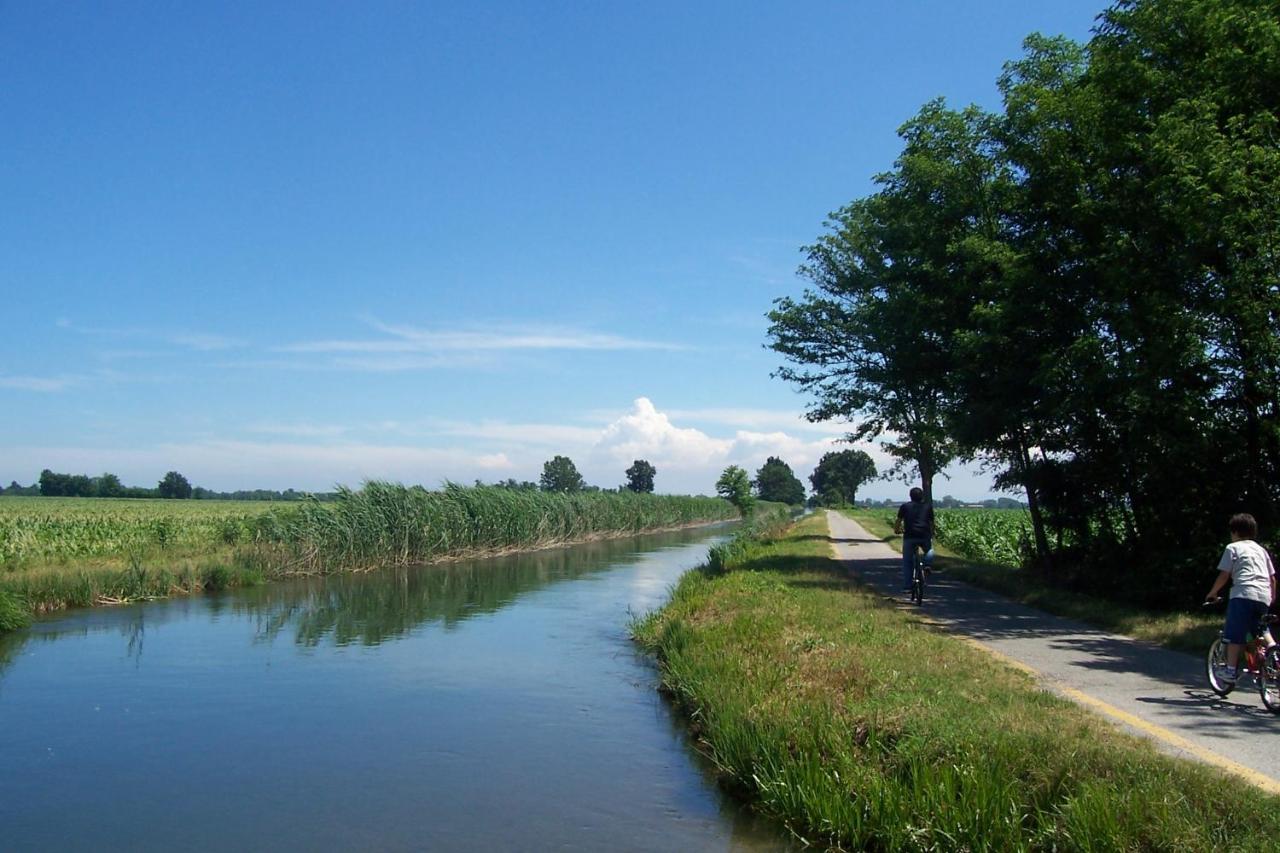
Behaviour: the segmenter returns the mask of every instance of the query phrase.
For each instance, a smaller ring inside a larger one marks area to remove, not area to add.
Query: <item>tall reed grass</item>
[[[428,562],[438,559],[543,547],[607,536],[637,533],[737,517],[737,510],[723,499],[627,493],[585,493],[565,494],[486,487],[464,487],[449,483],[441,492],[373,480],[357,491],[340,488],[336,502],[315,502],[272,512],[255,521],[253,537],[257,543],[282,546],[288,552],[291,570],[320,572]]]
[[[156,502],[152,519],[134,506],[132,518],[108,518],[99,504],[87,504],[88,518],[78,525],[75,513],[62,506],[57,523],[26,524],[21,517],[11,521],[11,529],[61,531],[59,536],[45,536],[46,544],[69,543],[42,563],[27,558],[0,565],[0,631],[20,626],[31,613],[254,584],[282,576],[353,571],[536,548],[738,518],[738,511],[724,499],[627,493],[562,494],[451,485],[438,492],[373,480],[359,490],[341,489],[336,501],[293,503],[250,514],[239,511],[188,516],[198,533],[188,535],[183,517],[163,514],[178,502]],[[166,541],[188,543],[186,548],[162,547],[151,534],[163,527]]]

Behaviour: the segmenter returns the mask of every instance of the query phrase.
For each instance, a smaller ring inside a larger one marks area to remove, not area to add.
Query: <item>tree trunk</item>
[[[1017,438],[1021,480],[1027,499],[1033,527],[1033,537],[1040,562],[1048,574],[1052,574],[1052,562],[1037,490],[1032,482],[1030,453],[1025,434],[1020,430]]]

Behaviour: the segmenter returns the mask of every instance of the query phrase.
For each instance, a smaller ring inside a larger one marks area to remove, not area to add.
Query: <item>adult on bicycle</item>
[[[931,571],[934,555],[931,545],[934,529],[934,512],[931,502],[925,502],[922,488],[914,487],[909,492],[910,502],[900,506],[895,523],[894,530],[895,534],[902,534],[903,574],[903,592],[910,594],[912,586],[915,548],[920,547],[924,553],[923,561],[926,571]]]
[[[1247,635],[1264,617],[1270,604],[1276,600],[1276,581],[1274,567],[1267,551],[1254,540],[1257,534],[1257,525],[1253,515],[1242,513],[1231,517],[1228,524],[1232,541],[1226,548],[1218,564],[1219,573],[1206,597],[1206,602],[1216,600],[1219,592],[1230,582],[1232,586],[1222,637],[1227,641],[1226,668],[1221,677],[1223,681],[1234,682],[1238,675],[1237,665]],[[1268,648],[1274,641],[1267,635]]]

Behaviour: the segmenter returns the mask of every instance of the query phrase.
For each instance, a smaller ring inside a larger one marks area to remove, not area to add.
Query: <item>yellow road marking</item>
[[[1269,793],[1280,795],[1280,782],[1272,778],[1200,746],[1164,727],[1154,724],[1081,691],[1055,682],[1053,689],[1069,698],[1137,729],[1149,736],[1195,756],[1202,761],[1238,776]],[[1043,674],[1028,665],[974,639],[962,636],[958,638],[1011,666],[1039,678]]]

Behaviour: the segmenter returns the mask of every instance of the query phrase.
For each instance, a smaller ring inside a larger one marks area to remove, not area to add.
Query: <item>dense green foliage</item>
[[[198,486],[184,489],[180,486],[187,479],[172,471],[154,488],[123,485],[118,476],[108,472],[96,477],[56,473],[46,468],[36,483],[24,487],[14,480],[8,487],[0,487],[0,496],[31,497],[129,498],[134,499],[187,497],[200,500],[243,501],[288,501],[314,498],[324,500],[333,498],[333,493],[310,493],[287,489],[282,491],[262,489],[221,492]]]
[[[837,452],[829,452],[823,455],[809,479],[820,504],[833,507],[854,505],[858,487],[877,476],[873,460],[862,450],[851,449]]]
[[[822,518],[810,517],[790,535],[742,548],[720,573],[693,571],[683,576],[667,608],[636,623],[636,638],[661,659],[663,683],[687,714],[696,741],[735,791],[821,849],[870,850],[1271,850],[1276,799],[1210,767],[1161,755],[1150,742],[1125,735],[1080,707],[1039,688],[1026,675],[852,586],[830,554]]]
[[[254,533],[260,543],[284,545],[291,553],[291,564],[299,570],[324,571],[425,562],[439,558],[552,545],[603,536],[638,532],[737,517],[734,507],[720,499],[616,492],[588,492],[568,493],[450,485],[440,491],[374,481],[357,491],[341,490],[336,502],[304,504],[264,515]]]
[[[777,457],[770,456],[758,470],[753,483],[759,500],[795,505],[802,505],[805,500],[805,490],[803,485],[786,462]]]
[[[858,418],[857,436],[892,433],[889,451],[917,468],[927,492],[940,465],[957,455],[989,461],[999,472],[997,483],[1027,495],[1035,563],[1057,582],[1147,596],[1152,605],[1193,601],[1226,536],[1225,519],[1236,510],[1254,513],[1267,540],[1280,522],[1280,70],[1280,4],[1272,0],[1123,0],[1104,13],[1088,45],[1033,35],[999,80],[1005,107],[997,114],[930,103],[902,128],[903,152],[872,194],[835,213],[802,271],[815,286],[800,299],[781,299],[772,315],[771,345],[793,365],[778,372],[814,394],[813,416]]]
[[[572,460],[568,456],[558,455],[544,463],[543,471],[540,478],[539,485],[542,490],[547,492],[570,493],[582,491],[586,485],[584,480]]]
[[[626,489],[635,492],[650,493],[654,491],[655,484],[656,468],[646,460],[637,459],[625,472],[627,479]]]
[[[192,487],[186,477],[175,471],[168,471],[157,486],[157,493],[160,498],[169,499],[189,499],[192,495]]]
[[[754,497],[751,493],[751,483],[746,471],[739,466],[731,465],[724,469],[716,484],[717,494],[734,505],[744,517],[750,514],[754,503]]]
[[[792,517],[792,505],[759,501],[754,504],[751,516],[729,539],[710,548],[706,565],[708,570],[714,573],[728,570],[732,566],[740,564],[744,555],[758,548],[760,542],[771,540],[783,534]]]

